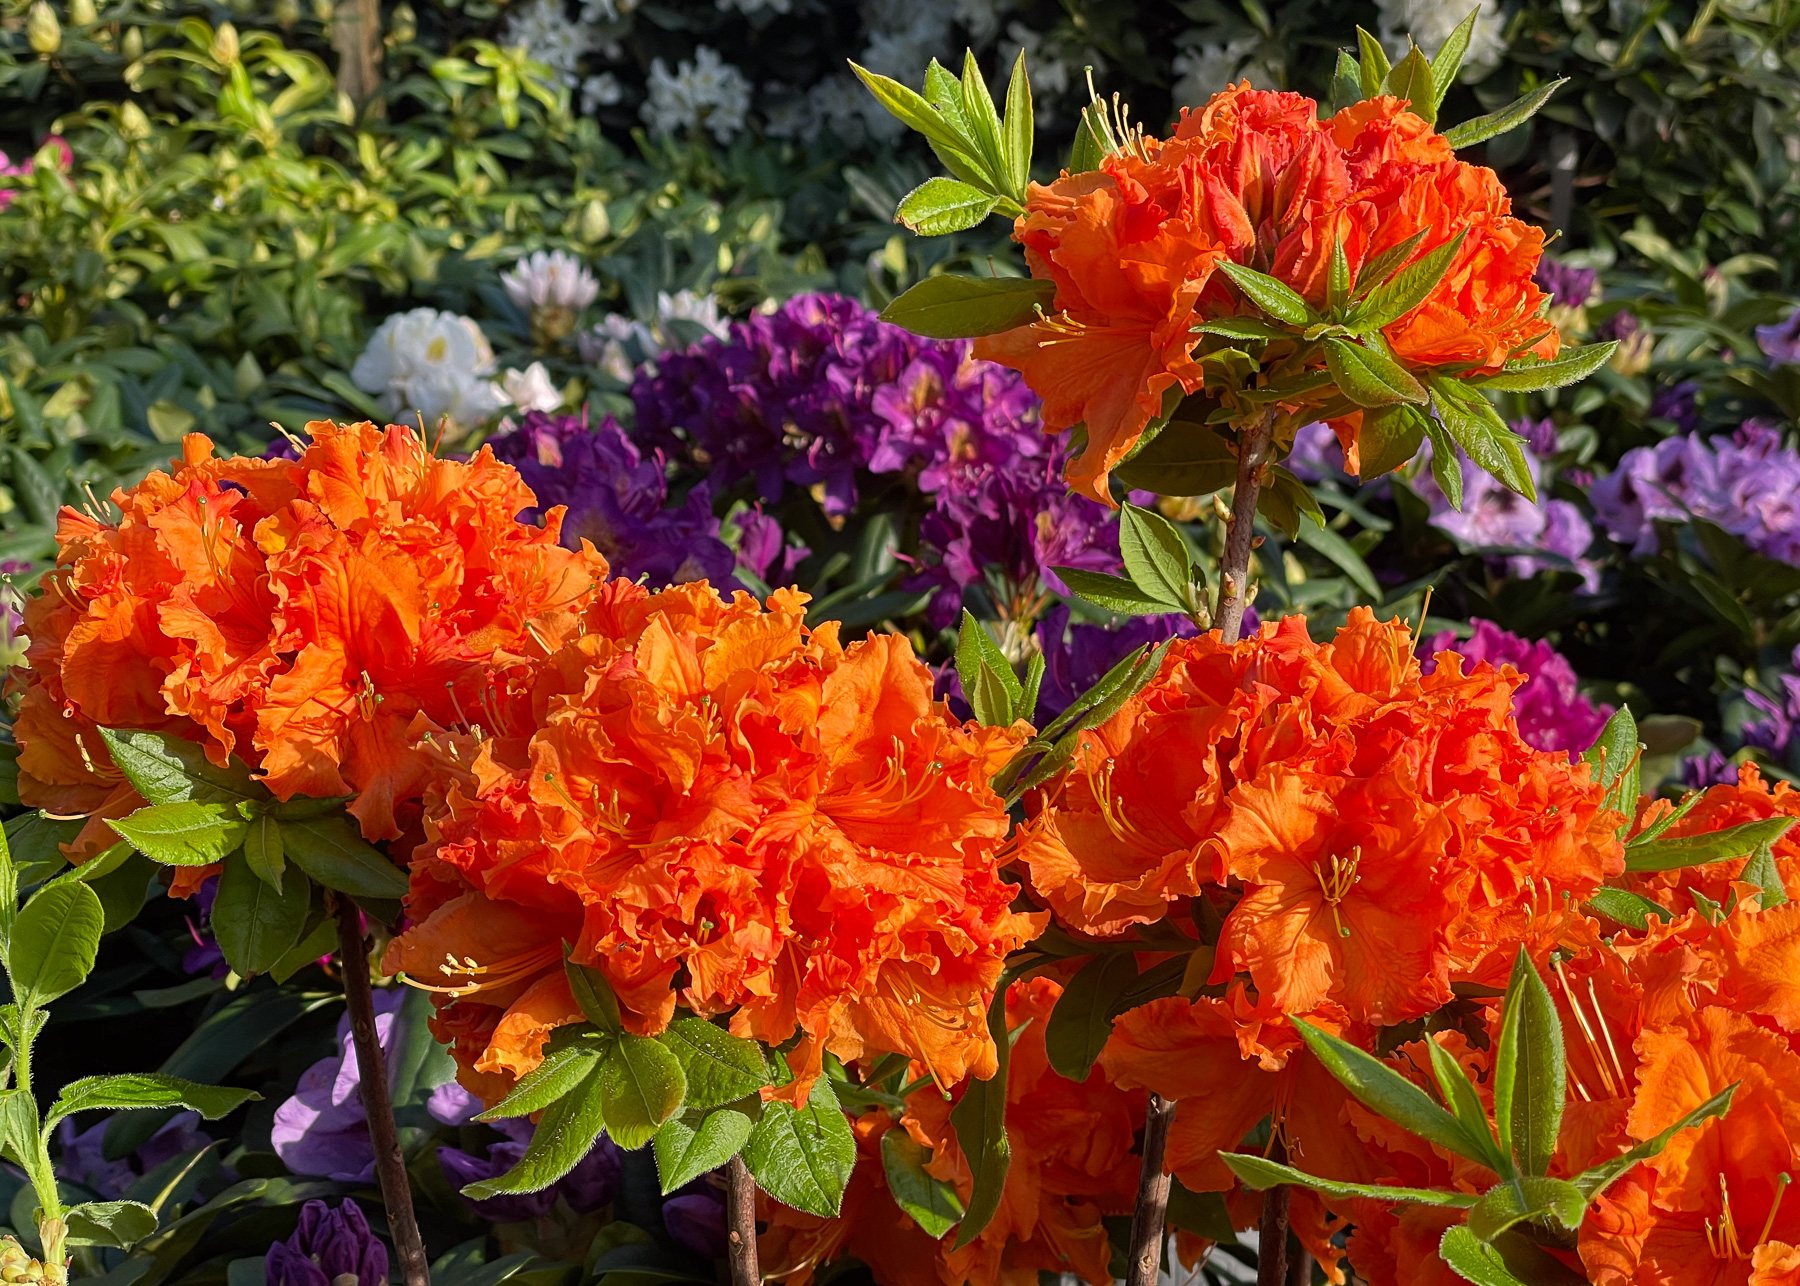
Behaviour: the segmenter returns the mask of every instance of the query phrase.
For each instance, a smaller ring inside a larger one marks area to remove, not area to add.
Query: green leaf
[[[1776,817],[1729,827],[1719,831],[1680,837],[1663,837],[1644,843],[1626,845],[1626,870],[1633,872],[1663,871],[1742,857],[1780,839],[1793,824],[1794,818]]]
[[[1226,1242],[1234,1240],[1236,1235],[1231,1214],[1225,1203],[1224,1194],[1215,1192],[1194,1193],[1176,1180],[1172,1180],[1166,1213],[1169,1226],[1213,1241]]]
[[[1022,697],[1023,689],[1010,663],[986,630],[968,610],[964,609],[957,647],[957,672],[967,698],[978,720],[986,726],[1011,726],[1016,705]]]
[[[1332,252],[1329,265],[1327,285],[1327,306],[1334,316],[1345,306],[1349,299],[1352,286],[1351,273],[1340,227],[1334,234]]]
[[[1273,1162],[1259,1155],[1221,1152],[1217,1155],[1248,1188],[1260,1190],[1286,1184],[1299,1186],[1341,1199],[1367,1199],[1402,1204],[1419,1204],[1448,1208],[1470,1208],[1480,1199],[1475,1193],[1342,1183],[1313,1176],[1289,1166]]]
[[[1755,852],[1740,874],[1739,879],[1755,885],[1761,890],[1760,909],[1765,911],[1786,904],[1789,900],[1781,873],[1774,857],[1772,843],[1763,843]]]
[[[1431,123],[1436,122],[1439,97],[1431,65],[1421,50],[1414,45],[1400,63],[1393,66],[1385,80],[1385,90],[1394,97],[1406,100],[1412,113]]]
[[[479,1114],[477,1120],[488,1121],[528,1116],[544,1110],[582,1085],[597,1070],[612,1038],[594,1034],[581,1038],[563,1038],[568,1043],[559,1043],[555,1036],[542,1061],[533,1069],[518,1080],[512,1089],[499,1103]]]
[[[1430,373],[1427,379],[1433,393],[1438,416],[1449,435],[1477,465],[1515,492],[1535,502],[1537,498],[1536,489],[1523,449],[1523,440],[1502,421],[1492,405],[1478,392],[1468,389],[1457,380]]]
[[[654,1038],[624,1033],[617,1038],[601,1064],[603,1107],[608,1133],[621,1148],[632,1151],[650,1141],[660,1126],[680,1109],[687,1086],[680,1062],[668,1048]]]
[[[1324,1067],[1366,1107],[1424,1139],[1483,1165],[1488,1164],[1494,1150],[1417,1086],[1372,1055],[1296,1017],[1289,1020]]]
[[[1575,1177],[1573,1183],[1588,1201],[1593,1199],[1634,1166],[1659,1154],[1682,1131],[1697,1127],[1712,1117],[1724,1117],[1740,1084],[1734,1083],[1651,1138],[1614,1158]]]
[[[321,886],[361,898],[401,898],[408,892],[408,874],[365,840],[350,819],[341,813],[311,819],[282,821],[281,834],[285,856]]]
[[[1090,102],[1082,110],[1066,168],[1070,175],[1085,173],[1098,169],[1103,160],[1110,152],[1102,134],[1095,124],[1095,113],[1101,110],[1097,103]]]
[[[280,894],[285,861],[280,824],[272,814],[262,813],[249,821],[243,843],[245,857],[252,871],[275,891]]]
[[[572,994],[578,1005],[591,1023],[602,1032],[612,1036],[622,1035],[624,1030],[616,994],[602,971],[566,958],[565,966]]]
[[[541,1191],[568,1173],[589,1154],[606,1125],[602,1102],[602,1076],[597,1068],[569,1092],[546,1108],[520,1162],[504,1174],[463,1187],[462,1194],[476,1200],[499,1195]]]
[[[1439,1255],[1458,1276],[1479,1286],[1527,1286],[1509,1271],[1499,1250],[1480,1240],[1465,1224],[1448,1228],[1440,1242]]]
[[[706,1111],[691,1107],[667,1119],[654,1135],[653,1148],[662,1191],[666,1196],[702,1175],[725,1164],[743,1148],[755,1127],[750,1115],[730,1107],[720,1107]]]
[[[1336,387],[1359,407],[1378,407],[1401,403],[1423,403],[1426,399],[1425,389],[1403,366],[1375,350],[1334,337],[1328,337],[1323,342],[1328,367]]]
[[[1478,6],[1470,9],[1468,16],[1459,24],[1431,59],[1430,66],[1434,88],[1434,108],[1439,107],[1458,75],[1480,13]]]
[[[1374,289],[1390,280],[1394,274],[1410,257],[1428,234],[1429,229],[1421,229],[1395,245],[1366,261],[1358,272],[1353,296],[1360,299],[1372,293]]]
[[[109,826],[139,851],[160,864],[180,866],[204,866],[217,863],[243,843],[249,827],[233,806],[217,802],[191,800],[147,805],[120,819],[107,821]]]
[[[1479,1095],[1459,1064],[1429,1033],[1422,1039],[1428,1051],[1434,1077],[1444,1102],[1469,1136],[1484,1147],[1486,1154],[1482,1162],[1497,1173],[1505,1172],[1505,1166]]]
[[[1002,129],[1002,151],[1006,160],[1010,194],[1019,202],[1024,202],[1029,181],[1035,130],[1034,112],[1031,91],[1026,69],[1024,50],[1020,48],[1008,85]]]
[[[1636,815],[1640,781],[1639,758],[1643,749],[1635,721],[1628,706],[1621,706],[1609,719],[1594,743],[1580,757],[1595,768],[1594,778],[1606,792],[1602,804],[1610,810],[1624,814],[1626,820],[1621,824],[1618,836],[1622,839],[1628,832]]]
[[[1426,414],[1415,406],[1399,403],[1391,406],[1365,409],[1357,439],[1360,472],[1358,477],[1365,482],[1402,467],[1416,457],[1427,431]]]
[[[19,881],[11,850],[11,833],[4,827],[0,827],[0,962],[4,962],[8,957],[18,910]]]
[[[1492,138],[1507,132],[1530,119],[1567,80],[1559,78],[1531,90],[1500,110],[1464,122],[1442,133],[1446,141],[1452,149],[1460,149]]]
[[[733,1036],[714,1024],[697,1017],[682,1017],[674,1020],[659,1038],[671,1051],[682,1067],[687,1084],[686,1107],[707,1110],[757,1093],[771,1082],[766,1060],[758,1044]]]
[[[64,1117],[91,1110],[119,1110],[160,1107],[181,1107],[196,1110],[206,1119],[215,1120],[228,1114],[247,1101],[261,1099],[259,1093],[232,1087],[201,1085],[185,1079],[156,1073],[135,1073],[86,1077],[65,1085],[47,1115],[46,1129]]]
[[[1329,106],[1333,114],[1360,101],[1362,97],[1359,63],[1345,50],[1339,49],[1331,87]]]
[[[767,1102],[743,1150],[743,1160],[759,1186],[784,1205],[827,1219],[836,1215],[857,1156],[855,1137],[827,1078],[822,1076],[813,1083],[806,1108],[798,1110],[781,1101]]]
[[[913,190],[900,202],[895,219],[916,234],[929,236],[960,232],[979,225],[993,210],[999,198],[995,195],[954,179],[933,176]]]
[[[1003,332],[1038,320],[1040,310],[1050,310],[1055,297],[1055,285],[1052,281],[1027,278],[967,277],[944,274],[927,278],[905,291],[882,310],[880,320],[899,325],[915,334],[936,339],[970,338]]]
[[[92,971],[104,925],[104,911],[98,897],[87,884],[75,881],[46,886],[31,897],[17,915],[8,952],[7,965],[15,997],[21,1005],[40,1007],[81,985]]]
[[[92,1245],[129,1249],[156,1231],[158,1223],[156,1212],[146,1205],[134,1200],[84,1202],[69,1209],[65,1216],[68,1229],[68,1245]]]
[[[40,1125],[37,1108],[30,1094],[15,1087],[0,1091],[0,1148],[4,1148],[11,1159],[22,1166],[34,1164]]]
[[[1302,296],[1280,280],[1226,259],[1220,262],[1219,267],[1252,303],[1276,319],[1298,326],[1307,326],[1321,321]]]
[[[1529,392],[1565,387],[1585,379],[1607,363],[1617,347],[1617,340],[1564,349],[1555,360],[1519,359],[1509,363],[1497,374],[1473,378],[1468,382],[1482,389],[1506,392]]]
[[[1454,442],[1435,417],[1426,414],[1423,418],[1425,430],[1433,449],[1430,463],[1433,478],[1453,510],[1460,511],[1463,494],[1461,463]]]
[[[849,65],[875,98],[892,115],[937,145],[968,152],[972,147],[930,102],[908,87],[893,79],[870,71],[852,61]]]
[[[311,881],[300,871],[288,871],[279,894],[256,875],[241,854],[234,854],[225,862],[217,890],[212,917],[213,930],[227,961],[241,977],[267,972],[298,940],[305,927],[312,901]]]
[[[223,769],[213,763],[199,745],[166,733],[100,728],[100,733],[115,764],[149,804],[175,803],[193,801],[233,804],[241,800],[269,800],[269,791],[251,777],[249,769],[235,758]]]
[[[1209,425],[1182,418],[1172,418],[1156,437],[1132,453],[1111,473],[1128,487],[1169,495],[1195,496],[1213,493],[1236,482],[1237,457],[1232,445]]]
[[[1580,1190],[1567,1181],[1540,1176],[1525,1176],[1516,1181],[1495,1186],[1470,1211],[1467,1222],[1468,1229],[1482,1241],[1491,1241],[1517,1224],[1530,1220],[1553,1220],[1566,1229],[1578,1228],[1588,1201]]]
[[[1192,559],[1186,543],[1174,525],[1162,515],[1127,502],[1121,506],[1119,535],[1122,558],[1128,577],[1145,593],[1175,604],[1186,604],[1193,575]]]
[[[1047,1055],[1052,1068],[1065,1078],[1080,1083],[1086,1081],[1094,1063],[1112,1031],[1115,1005],[1138,978],[1135,958],[1130,952],[1115,952],[1093,956],[1071,979],[1049,1015],[1044,1034]]]
[[[316,914],[308,917],[309,928],[303,928],[301,937],[268,970],[268,975],[278,983],[284,983],[303,968],[336,951],[338,944],[334,917],[322,915],[323,907],[314,907]]]
[[[1043,652],[1039,650],[1033,652],[1027,664],[1027,673],[1015,711],[1018,717],[1035,722],[1042,680],[1045,672],[1045,661]]]
[[[969,136],[975,143],[997,190],[1002,189],[1008,170],[1002,140],[1002,124],[987,85],[972,50],[966,49],[961,80],[961,95]]]
[[[1207,322],[1193,328],[1194,333],[1214,335],[1238,340],[1258,342],[1274,340],[1290,340],[1296,337],[1293,330],[1268,321],[1262,318],[1247,315],[1230,317]]]
[[[1409,314],[1423,302],[1439,284],[1455,259],[1467,235],[1466,229],[1400,269],[1372,291],[1352,313],[1346,323],[1356,334],[1365,335],[1378,331]]]
[[[1357,32],[1360,57],[1360,81],[1363,100],[1379,96],[1383,91],[1383,84],[1391,69],[1385,50],[1374,36],[1359,26]]]
[[[1280,528],[1289,539],[1298,539],[1302,518],[1309,518],[1322,527],[1325,520],[1321,507],[1309,488],[1290,471],[1280,466],[1273,466],[1268,469],[1267,480],[1257,497],[1257,512]]]
[[[1520,949],[1503,1004],[1504,1014],[1496,1052],[1493,1082],[1494,1112],[1503,1151],[1511,1155],[1526,1176],[1545,1175],[1555,1148],[1564,1108],[1567,1072],[1562,1028],[1551,996],[1524,949]]]
[[[1361,556],[1343,537],[1329,527],[1324,527],[1309,517],[1298,523],[1297,538],[1299,542],[1321,554],[1343,571],[1357,587],[1372,601],[1380,601],[1384,595],[1371,570]]]
[[[896,1203],[907,1214],[933,1239],[939,1238],[964,1217],[964,1207],[953,1185],[926,1172],[925,1167],[932,1153],[909,1135],[905,1129],[895,1126],[882,1135],[882,1160],[888,1188]]]
[[[1668,921],[1673,918],[1670,912],[1658,903],[1624,889],[1603,886],[1582,906],[1585,912],[1605,918],[1640,932],[1646,931],[1652,918]]]
[[[950,1121],[973,1177],[971,1196],[955,1242],[958,1248],[969,1244],[991,1220],[998,1209],[1003,1193],[1012,1155],[1005,1122],[1011,1043],[1006,1025],[1004,994],[1001,990],[989,1006],[988,1031],[998,1050],[998,1067],[992,1079],[967,1081],[961,1098],[950,1113]]]

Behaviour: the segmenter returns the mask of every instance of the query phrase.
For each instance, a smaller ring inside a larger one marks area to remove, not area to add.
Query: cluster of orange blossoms
[[[917,1060],[945,1085],[997,1068],[984,1014],[1008,952],[1035,935],[1040,919],[1010,909],[1017,890],[996,873],[1009,819],[989,780],[1021,743],[1018,731],[956,722],[932,696],[932,676],[901,636],[874,636],[844,648],[833,624],[806,629],[803,594],[777,590],[765,608],[741,592],[728,604],[703,582],[653,593],[614,581],[555,639],[553,652],[509,684],[488,738],[447,737],[425,817],[428,840],[412,863],[411,928],[389,948],[386,966],[448,993],[435,1029],[454,1045],[466,1082],[491,1100],[536,1064],[553,1027],[583,1020],[567,984],[561,944],[608,977],[632,1031],[657,1034],[679,1004],[703,1016],[730,1013],[732,1032],[776,1046],[801,1032],[789,1060],[797,1079],[780,1093],[803,1101],[827,1050],[846,1060],[893,1051]]]
[[[1013,984],[1007,994],[1007,1027],[1016,1033],[1008,1071],[1007,1126],[1013,1156],[999,1208],[991,1222],[966,1246],[956,1249],[954,1230],[932,1240],[895,1202],[884,1179],[879,1140],[888,1129],[903,1129],[932,1154],[927,1173],[953,1184],[966,1205],[973,1180],[948,1119],[953,1105],[928,1085],[907,1098],[907,1111],[897,1123],[881,1108],[856,1120],[860,1156],[838,1217],[823,1219],[771,1205],[768,1210],[770,1230],[759,1238],[765,1275],[791,1286],[807,1286],[819,1265],[848,1254],[872,1266],[883,1286],[1036,1286],[1039,1271],[1075,1274],[1094,1286],[1109,1284],[1111,1247],[1101,1217],[1129,1214],[1135,1201],[1138,1163],[1131,1150],[1146,1113],[1147,1095],[1120,1090],[1096,1071],[1080,1085],[1051,1070],[1045,1049],[1045,1025],[1063,988],[1046,977]]]
[[[1511,216],[1509,199],[1493,171],[1457,160],[1446,140],[1396,98],[1378,97],[1351,106],[1320,122],[1316,103],[1296,93],[1251,90],[1247,82],[1218,94],[1201,110],[1185,109],[1170,140],[1137,135],[1092,171],[1033,186],[1014,230],[1034,276],[1055,282],[1054,316],[977,342],[976,355],[1019,369],[1044,400],[1044,425],[1050,433],[1085,423],[1088,447],[1068,470],[1073,487],[1106,503],[1108,471],[1130,450],[1174,386],[1192,394],[1205,384],[1194,326],[1246,310],[1241,297],[1217,266],[1227,260],[1273,275],[1318,307],[1323,305],[1334,242],[1341,237],[1351,272],[1423,232],[1407,263],[1467,232],[1443,280],[1423,302],[1382,331],[1395,356],[1407,365],[1491,373],[1522,352],[1555,357],[1560,336],[1538,313],[1546,297],[1533,283],[1544,234]]]
[[[420,737],[481,720],[493,669],[542,651],[533,633],[578,609],[606,577],[606,562],[588,546],[575,553],[559,547],[560,509],[539,529],[516,521],[535,501],[515,470],[483,451],[467,462],[437,459],[410,429],[320,422],[298,460],[217,458],[205,436],[187,436],[178,463],[113,496],[118,522],[64,508],[59,518],[57,565],[25,612],[30,645],[17,720],[21,797],[27,805],[91,819],[69,849],[79,862],[117,841],[104,819],[125,816],[142,802],[112,763],[96,727],[160,730],[201,744],[221,766],[234,754],[257,770],[278,798],[357,795],[351,809],[370,839],[393,839],[414,819],[429,765]]]

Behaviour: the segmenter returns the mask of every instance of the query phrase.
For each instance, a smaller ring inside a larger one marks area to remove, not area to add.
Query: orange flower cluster
[[[833,623],[808,631],[801,593],[778,590],[765,607],[741,592],[728,604],[703,582],[654,593],[614,581],[499,703],[490,738],[448,738],[426,815],[428,840],[412,862],[411,928],[390,947],[385,966],[446,992],[434,1029],[454,1045],[467,1085],[492,1099],[538,1062],[550,1029],[582,1018],[566,984],[562,946],[609,978],[632,1030],[651,1035],[665,1027],[677,1002],[706,1017],[730,1011],[733,1032],[774,1046],[802,1033],[789,1058],[797,1079],[781,1093],[803,1099],[828,1050],[847,1060],[889,1051],[915,1057],[945,1084],[996,1070],[984,1015],[1007,952],[1036,934],[1037,921],[1009,909],[1017,889],[996,874],[1009,818],[988,780],[1020,745],[1020,731],[959,723],[932,699],[932,677],[901,636],[876,636],[844,648]]]
[[[121,515],[116,524],[66,507],[59,516],[57,565],[25,612],[30,643],[17,722],[21,798],[29,805],[92,818],[70,849],[78,862],[117,840],[102,819],[122,816],[142,803],[111,762],[96,727],[160,730],[200,743],[221,766],[234,754],[256,769],[279,798],[358,795],[351,808],[369,839],[396,838],[406,823],[398,811],[422,794],[428,762],[418,738],[481,719],[492,668],[543,650],[532,637],[542,624],[576,611],[606,575],[606,562],[588,546],[573,553],[558,546],[559,509],[538,529],[515,521],[535,500],[516,472],[484,450],[468,463],[436,459],[411,429],[318,422],[299,460],[218,459],[205,436],[185,437],[180,460],[111,498]]]
[[[1706,790],[1695,804],[1662,835],[1668,840],[1717,832],[1738,825],[1781,817],[1800,818],[1800,792],[1784,781],[1769,787],[1754,763],[1741,764],[1736,784],[1718,784]],[[1751,856],[1658,872],[1631,874],[1626,885],[1680,915],[1695,907],[1690,893],[1695,892],[1717,904],[1727,904]],[[1794,827],[1772,845],[1772,854],[1789,898],[1800,899],[1800,826]],[[1667,800],[1646,801],[1638,814],[1639,831],[1673,811]]]
[[[1044,400],[1044,425],[1052,433],[1085,423],[1089,444],[1068,470],[1073,487],[1106,503],[1108,471],[1131,449],[1172,388],[1195,393],[1203,384],[1195,325],[1243,310],[1239,295],[1216,267],[1226,259],[1278,277],[1315,305],[1323,304],[1332,246],[1341,237],[1352,272],[1422,232],[1408,263],[1467,232],[1443,280],[1421,304],[1382,330],[1395,355],[1405,364],[1491,372],[1524,351],[1554,357],[1560,337],[1539,312],[1547,297],[1531,282],[1542,250],[1543,233],[1510,216],[1510,202],[1493,171],[1457,160],[1447,142],[1400,100],[1385,96],[1358,103],[1321,122],[1314,102],[1298,94],[1251,90],[1247,82],[1221,92],[1200,110],[1185,109],[1170,140],[1137,135],[1094,170],[1032,187],[1015,229],[1033,275],[1056,283],[1055,315],[977,342],[976,355],[1019,369]]]
[[[972,1192],[972,1177],[948,1120],[953,1105],[928,1086],[912,1094],[899,1123],[884,1110],[873,1110],[855,1122],[860,1154],[840,1214],[825,1220],[770,1203],[768,1231],[759,1238],[765,1277],[794,1286],[807,1286],[820,1266],[845,1254],[869,1264],[882,1286],[1037,1286],[1039,1272],[1072,1273],[1093,1286],[1108,1286],[1111,1250],[1101,1217],[1130,1213],[1138,1179],[1133,1136],[1143,1123],[1148,1096],[1119,1089],[1096,1070],[1081,1085],[1059,1076],[1047,1063],[1044,1027],[1062,987],[1046,977],[1013,984],[1007,994],[1007,1023],[1015,1036],[1008,1073],[1006,1121],[1013,1154],[999,1210],[969,1245],[956,1250],[954,1229],[935,1241],[899,1208],[885,1185],[880,1139],[891,1128],[901,1128],[932,1153],[926,1173],[954,1185],[965,1204]]]
[[[1466,676],[1459,657],[1444,652],[1433,675],[1422,676],[1408,628],[1358,608],[1331,644],[1315,644],[1298,616],[1265,624],[1259,634],[1228,646],[1215,633],[1175,644],[1156,679],[1107,722],[1083,735],[1068,775],[1036,799],[1019,848],[1033,887],[1064,925],[1105,937],[1164,918],[1173,903],[1204,894],[1223,917],[1210,983],[1247,975],[1260,1014],[1307,1014],[1325,1007],[1352,1022],[1388,1025],[1425,1015],[1450,1000],[1452,980],[1502,984],[1519,943],[1551,942],[1576,905],[1624,865],[1616,824],[1586,766],[1526,745],[1509,713],[1518,673],[1482,665]]]

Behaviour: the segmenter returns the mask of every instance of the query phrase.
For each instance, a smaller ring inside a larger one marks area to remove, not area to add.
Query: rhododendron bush
[[[1594,342],[1495,173],[1460,154],[1533,118],[1556,84],[1455,127],[1437,119],[1480,14],[1434,52],[1391,56],[1369,35],[1340,56],[1330,104],[1241,82],[1181,111],[1164,138],[1092,95],[1059,172],[1034,182],[1032,91],[1022,53],[999,105],[971,53],[960,77],[932,61],[921,92],[857,67],[878,102],[925,138],[945,169],[898,202],[898,222],[929,236],[1008,219],[1026,276],[933,274],[872,315],[849,299],[805,294],[693,342],[618,332],[600,362],[656,340],[616,419],[567,417],[542,365],[506,377],[521,417],[471,449],[466,424],[314,422],[253,457],[188,433],[167,466],[57,519],[54,559],[20,609],[27,644],[8,684],[19,816],[0,845],[0,957],[10,982],[0,1140],[15,1192],[0,1277],[160,1286],[174,1269],[290,1284],[826,1282],[859,1270],[881,1286],[1025,1286],[1044,1274],[1141,1286],[1251,1253],[1262,1285],[1800,1283],[1800,1205],[1785,1199],[1800,1147],[1799,797],[1776,766],[1671,792],[1667,728],[1583,690],[1559,652],[1480,621],[1467,639],[1429,612],[1439,578],[1384,584],[1325,507],[1377,524],[1373,496],[1444,533],[1504,526],[1506,505],[1532,505],[1531,544],[1483,547],[1521,580],[1552,564],[1594,589],[1573,501],[1549,502],[1556,431],[1500,412],[1619,364],[1629,333]],[[207,999],[207,1017],[155,1072],[61,1078],[56,1018],[106,1015],[104,937],[135,923],[152,891],[182,919],[184,984],[133,993],[146,1010]],[[543,345],[563,344],[598,287],[574,259],[537,256],[505,278]],[[239,1065],[278,1037],[313,1052],[227,1153],[198,1131],[258,1097]],[[1308,599],[1300,549],[1337,567],[1358,597]]]

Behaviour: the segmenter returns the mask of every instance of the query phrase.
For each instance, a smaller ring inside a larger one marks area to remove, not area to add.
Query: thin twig
[[[386,1066],[377,1031],[365,938],[359,910],[350,897],[329,891],[326,896],[334,903],[343,978],[359,1072],[360,1091],[374,1151],[376,1171],[405,1286],[430,1286],[429,1265],[414,1213],[413,1202],[386,1078]]]
[[[1127,1286],[1155,1286],[1160,1273],[1163,1245],[1166,1233],[1166,1211],[1171,1188],[1171,1179],[1163,1164],[1168,1132],[1177,1104],[1153,1092],[1150,1096],[1144,1131],[1139,1187],[1133,1217],[1128,1267]]]
[[[1255,519],[1262,478],[1274,427],[1275,412],[1270,410],[1244,429],[1240,440],[1238,471],[1223,560],[1221,565],[1219,607],[1215,620],[1225,643],[1235,643],[1239,640],[1245,608],[1248,604],[1249,569],[1254,538]]]
[[[727,1167],[727,1194],[728,1254],[732,1286],[760,1286],[760,1274],[756,1236],[755,1185],[741,1154],[733,1156]]]

